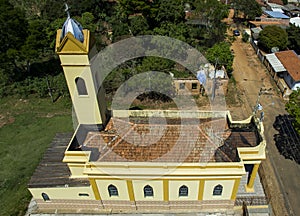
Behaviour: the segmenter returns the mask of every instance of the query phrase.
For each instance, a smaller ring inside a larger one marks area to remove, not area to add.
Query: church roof
[[[224,118],[212,119],[201,119],[198,123],[191,119],[183,123],[176,119],[167,119],[167,124],[160,124],[158,118],[156,123],[149,124],[147,119],[143,118],[130,119],[130,123],[120,118],[111,118],[104,131],[89,131],[80,148],[84,151],[91,151],[90,161],[107,162],[168,162],[172,163],[185,162],[189,163],[210,162],[236,162],[240,161],[237,152],[237,147],[252,147],[258,145],[259,141],[256,131],[253,127],[241,129],[237,129],[229,128]]]
[[[70,140],[72,137],[72,133],[60,133],[55,136],[50,146],[44,154],[43,158],[40,162],[34,173],[31,178],[28,184],[29,188],[50,187],[67,187],[86,186],[91,185],[87,179],[75,178],[70,178],[71,174],[67,164],[63,162],[64,155],[64,151],[68,145]]]

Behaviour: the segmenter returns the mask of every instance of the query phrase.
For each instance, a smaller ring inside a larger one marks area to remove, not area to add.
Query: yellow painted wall
[[[59,58],[60,56],[61,63],[63,66],[66,65],[89,65],[89,59],[88,55],[60,55]]]
[[[85,165],[86,164],[76,164],[68,163],[68,166],[70,170],[72,175],[71,177],[74,178],[78,177],[82,178],[83,177],[87,177],[87,175],[83,174],[84,169]]]
[[[98,106],[100,110],[100,113],[102,121],[103,122],[105,123],[106,121],[106,114],[107,108],[105,98],[105,91],[104,87],[101,87],[98,91],[97,96]]]
[[[232,192],[235,181],[236,180],[205,180],[204,187],[203,200],[227,200],[231,199]],[[223,190],[222,195],[217,195],[213,196],[213,188],[219,184],[223,186]]]
[[[96,180],[96,184],[97,184],[101,199],[104,200],[124,200],[128,201],[130,200],[129,197],[126,180]],[[111,197],[109,196],[108,187],[110,184],[115,185],[113,186],[117,187],[119,196],[113,196]]]
[[[49,196],[50,200],[53,199],[69,199],[88,200],[93,200],[95,199],[94,194],[91,187],[90,186],[88,187],[67,187],[47,188],[29,188],[30,191],[32,195],[35,199],[43,199],[42,195],[40,194],[45,193]],[[88,196],[79,196],[79,193],[86,193],[90,195]]]
[[[161,180],[133,180],[133,186],[135,198],[136,201],[163,201],[163,181]],[[143,189],[147,184],[153,188],[154,196],[152,197],[144,197],[144,191]]]
[[[92,75],[89,66],[83,67],[85,66],[65,66],[64,71],[67,83],[74,107],[78,121],[82,124],[101,124],[102,122],[100,113],[97,100],[96,91],[94,86],[94,82],[92,79]],[[77,90],[75,80],[78,76],[84,79],[88,94],[89,95],[79,95]]]
[[[95,91],[91,74],[90,68],[87,66],[68,66],[64,67],[64,74],[65,72],[66,79],[72,98],[75,96],[79,96],[77,90],[75,82],[76,77],[80,77],[84,79],[88,92],[88,96],[94,96],[95,96]],[[83,96],[83,97],[87,97],[87,96]],[[93,98],[94,100],[97,98]]]
[[[197,200],[198,198],[199,184],[199,180],[182,180],[184,181],[176,180],[171,180],[173,181],[169,181],[169,200],[172,201],[176,201],[181,200],[179,201],[190,200]],[[186,197],[179,197],[179,188],[183,185],[184,185],[188,187],[188,196]]]
[[[83,43],[79,43],[71,34],[67,34],[65,38],[61,42],[59,38],[60,31],[57,32],[56,50],[60,58],[64,71],[65,76],[74,107],[79,124],[101,124],[106,120],[101,117],[99,106],[97,99],[97,95],[98,89],[96,89],[94,80],[93,79],[93,75],[90,68],[90,60],[93,56],[97,55],[97,50],[93,43],[90,39],[90,34],[88,30],[84,30],[84,35],[85,39]],[[87,89],[88,95],[78,95],[75,80],[78,77],[83,78]],[[106,107],[104,105],[103,112],[102,117],[105,117],[105,113]]]

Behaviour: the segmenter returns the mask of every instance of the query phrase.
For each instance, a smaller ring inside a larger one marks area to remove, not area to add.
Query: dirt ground
[[[251,114],[257,101],[264,107],[265,121],[264,119],[265,136],[267,143],[267,158],[262,164],[260,169],[261,179],[264,185],[265,190],[269,197],[273,210],[274,215],[300,215],[298,192],[295,188],[297,189],[297,183],[295,183],[299,177],[299,165],[294,162],[284,158],[283,156],[279,154],[274,142],[274,135],[278,132],[273,128],[273,124],[277,115],[286,113],[284,106],[285,104],[275,84],[270,77],[264,66],[260,62],[256,56],[250,44],[242,42],[240,36],[232,45],[232,50],[234,51],[235,57],[233,65],[234,70],[233,75],[236,81],[237,92],[236,93],[242,102],[238,105],[229,107],[235,120],[245,118]],[[259,98],[258,93],[261,88],[265,90]],[[256,116],[259,116],[259,111]]]

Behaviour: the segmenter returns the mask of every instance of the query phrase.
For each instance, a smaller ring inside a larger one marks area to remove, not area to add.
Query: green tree
[[[95,33],[97,26],[95,20],[95,18],[93,14],[89,12],[85,12],[83,13],[82,13],[81,17],[77,17],[76,20],[81,24],[84,29],[88,29],[93,33]]]
[[[129,27],[131,32],[134,36],[139,35],[143,35],[147,34],[147,32],[149,28],[149,26],[146,19],[141,15],[137,16],[133,16],[133,17],[129,19],[130,27]]]
[[[281,50],[282,50],[286,49],[288,42],[288,37],[287,32],[283,29],[277,26],[266,26],[259,34],[259,46],[265,50],[265,51],[270,52],[270,51],[273,47],[277,47]]]
[[[129,15],[141,14],[145,17],[147,18],[154,17],[152,16],[156,13],[154,11],[158,10],[157,4],[156,2],[158,1],[154,1],[134,0],[119,0],[118,3],[117,12],[119,16],[123,18],[128,19]]]
[[[49,47],[53,50],[54,50],[56,39],[57,30],[62,28],[63,25],[66,19],[65,17],[63,18],[58,18],[53,21],[47,26],[46,31],[47,39],[49,43]]]
[[[26,39],[25,43],[21,48],[22,55],[25,62],[25,67],[27,72],[30,72],[30,67],[31,63],[39,59],[45,55],[47,54],[47,49],[48,51],[50,47],[48,42],[46,28],[49,24],[48,20],[43,20],[39,18],[32,20],[30,20],[29,25],[28,31],[29,35]],[[49,53],[51,54],[49,55],[53,55],[53,51]]]
[[[263,13],[262,12],[260,5],[259,5],[256,0],[234,0],[233,3],[235,12],[234,14],[236,18],[240,12],[241,13],[242,13],[244,18],[250,20],[254,19],[254,18],[259,16]]]
[[[299,54],[300,54],[300,27],[295,26],[294,24],[290,24],[289,28],[287,28],[288,40],[288,48],[294,50]]]
[[[166,36],[177,39],[183,41],[187,41],[190,36],[189,35],[189,30],[188,26],[184,23],[174,24],[176,23],[168,22],[163,22],[160,27],[156,27],[153,31],[153,33],[159,35]]]
[[[227,29],[226,25],[222,20],[227,17],[228,17],[229,11],[226,5],[221,3],[217,0],[212,0],[208,1],[204,0],[196,0],[194,3],[195,10],[192,19],[196,20],[199,25],[201,29],[201,33],[203,40],[204,38],[203,45],[204,45],[208,46],[206,47],[210,47],[215,43],[223,41]]]
[[[115,42],[122,39],[126,38],[131,37],[130,29],[127,23],[117,21],[116,19],[112,24],[113,36],[112,40],[114,41],[112,42]]]
[[[22,75],[22,71],[18,63],[21,59],[21,54],[20,49],[23,45],[26,40],[28,34],[27,33],[28,24],[25,18],[24,12],[10,4],[8,0],[0,0],[0,21],[1,25],[0,32],[0,75],[2,82],[9,83],[13,82],[15,79],[19,79]]]
[[[102,16],[103,18],[103,13],[107,13],[112,10],[111,9],[111,4],[109,5],[108,1],[104,0],[65,0],[67,1],[55,0],[48,1],[46,0],[29,0],[34,2],[45,1],[44,5],[41,10],[41,15],[43,19],[46,19],[50,21],[54,21],[55,19],[60,18],[66,17],[65,8],[65,3],[67,3],[69,7],[71,15],[71,17],[78,16],[82,16],[82,14],[86,12],[90,12],[95,17],[99,20]],[[14,0],[17,1],[23,1],[21,0]]]
[[[158,1],[159,5],[159,10],[156,10],[157,14],[156,13],[155,19],[157,23],[166,22],[179,23],[183,21],[184,21],[185,15],[184,10],[184,6],[182,2],[183,1],[173,0],[160,0]]]
[[[207,50],[206,58],[210,63],[214,64],[217,62],[219,66],[220,66],[224,65],[228,73],[231,73],[232,71],[232,66],[234,57],[232,53],[231,54],[230,44],[226,42],[223,42],[216,44],[211,48]]]
[[[170,60],[157,57],[153,57],[149,56],[150,57],[144,57],[140,66],[138,70],[141,72],[150,71],[155,71],[164,72],[168,73],[170,70],[170,68],[173,68],[175,64],[174,62]]]
[[[286,109],[289,114],[294,117],[295,121],[294,119],[293,125],[296,131],[300,134],[300,89],[296,90],[298,91],[293,91],[293,92],[289,97],[289,101],[286,105]]]
[[[154,1],[136,0],[119,0],[116,9],[118,17],[123,21],[127,21],[130,15],[143,15],[146,19],[150,29],[152,29],[159,26],[162,22],[166,22],[179,23],[183,21],[185,16],[184,9],[183,5],[181,1],[173,0],[158,0]]]
[[[31,18],[36,17],[36,16],[41,17],[42,13],[42,11],[45,7],[47,2],[47,0],[25,0],[27,1],[19,0],[10,0],[10,3],[21,10],[24,11],[27,18]]]

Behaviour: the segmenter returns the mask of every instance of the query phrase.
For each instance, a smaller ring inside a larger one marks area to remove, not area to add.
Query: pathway
[[[243,118],[249,116],[252,112],[257,100],[259,91],[262,88],[266,90],[260,97],[260,104],[263,106],[265,115],[264,125],[265,131],[265,136],[267,143],[267,160],[263,162],[263,169],[268,171],[263,181],[266,181],[268,193],[271,193],[271,201],[275,215],[288,215],[287,210],[290,215],[300,215],[300,198],[299,194],[300,190],[299,182],[300,176],[300,166],[295,162],[285,158],[279,153],[274,141],[274,134],[279,133],[272,127],[276,117],[281,114],[286,114],[284,101],[281,98],[275,86],[265,68],[256,57],[254,51],[249,43],[243,43],[239,37],[233,44],[232,46],[235,56],[233,66],[234,70],[233,74],[244,103],[242,107],[235,107],[231,108],[232,112],[238,112],[238,117]]]

